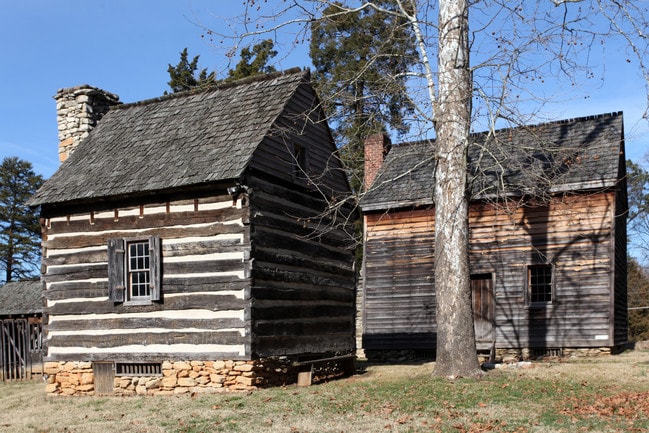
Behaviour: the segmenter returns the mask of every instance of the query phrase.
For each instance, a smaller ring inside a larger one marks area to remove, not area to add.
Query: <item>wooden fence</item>
[[[3,381],[11,381],[28,380],[32,378],[32,374],[38,374],[42,373],[42,324],[40,318],[21,318],[19,319],[10,319],[0,320],[0,373]]]

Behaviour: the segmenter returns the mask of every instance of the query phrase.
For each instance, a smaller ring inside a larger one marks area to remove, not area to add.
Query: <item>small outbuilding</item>
[[[43,236],[43,285],[45,297],[46,369],[49,393],[78,394],[107,393],[166,394],[252,388],[295,381],[296,364],[308,368],[311,362],[347,360],[355,353],[355,278],[348,208],[329,206],[337,197],[349,195],[349,186],[308,71],[290,70],[130,104],[120,104],[117,96],[87,85],[57,92],[61,167],[32,198],[30,205],[40,207]]]
[[[622,112],[572,119],[512,129],[504,129],[472,135],[468,153],[470,196],[469,220],[471,281],[475,329],[478,349],[493,355],[511,354],[519,357],[609,352],[627,342],[626,251],[627,197],[623,121]],[[434,261],[435,196],[433,187],[435,172],[433,142],[425,141],[391,146],[381,135],[369,137],[366,144],[366,171],[368,191],[361,203],[364,220],[363,348],[368,357],[381,356],[389,351],[434,352],[436,347],[436,311]]]
[[[42,372],[42,333],[43,299],[42,285],[39,281],[25,280],[6,283],[0,287],[0,372],[3,381],[21,380],[30,379],[33,374],[38,374]]]

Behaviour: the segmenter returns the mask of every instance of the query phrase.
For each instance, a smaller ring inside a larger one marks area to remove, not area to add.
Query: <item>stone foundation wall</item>
[[[495,357],[494,361],[507,363],[555,357],[590,357],[610,355],[615,351],[609,347],[602,347],[600,348],[573,348],[551,349],[531,349],[527,348],[517,349],[496,349]],[[395,363],[415,361],[435,361],[435,351],[395,350],[365,350],[364,353],[368,361],[376,363]],[[480,361],[490,361],[490,353],[481,351],[478,355]]]
[[[268,386],[278,386],[297,382],[297,371],[288,361],[280,359],[262,359],[251,361],[234,361],[230,360],[208,361],[166,361],[162,363],[162,374],[158,376],[115,376],[113,386],[113,395],[172,395],[188,393],[211,393],[229,391],[246,391]],[[48,395],[95,395],[95,379],[91,362],[46,362],[43,367],[46,380],[46,391]]]
[[[551,349],[546,349],[542,350],[525,348],[521,349],[496,349],[496,359],[505,362],[510,362],[557,357],[558,358],[590,357],[610,355],[614,352],[610,347],[603,347],[599,348],[573,348]]]

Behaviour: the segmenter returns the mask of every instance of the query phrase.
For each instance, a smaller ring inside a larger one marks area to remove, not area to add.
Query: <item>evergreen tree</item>
[[[272,65],[268,65],[268,61],[277,55],[277,51],[273,49],[274,45],[273,39],[267,39],[253,46],[251,51],[249,47],[243,48],[240,53],[241,58],[234,69],[230,69],[228,73],[228,79],[234,80],[248,77],[256,75],[275,72],[276,70]]]
[[[199,55],[195,56],[190,63],[188,57],[188,51],[186,47],[180,54],[180,61],[176,66],[168,65],[168,72],[171,80],[167,83],[174,93],[191,89],[197,87],[207,86],[216,82],[215,72],[208,73],[206,67],[197,74]]]
[[[5,157],[0,168],[0,270],[4,271],[4,281],[6,282],[33,277],[40,271],[38,265],[40,258],[40,240],[41,230],[37,215],[26,205],[27,201],[43,183],[42,177],[33,172],[31,163],[21,160],[16,157]]]
[[[628,261],[627,280],[629,316],[628,320],[629,328],[629,340],[634,341],[649,340],[649,278],[646,271],[640,265],[635,258],[629,257]]]
[[[411,69],[418,59],[411,28],[407,26],[403,18],[382,13],[372,8],[346,13],[341,5],[337,3],[328,6],[322,13],[322,19],[314,20],[311,25],[310,55],[314,66],[314,81],[341,149],[341,157],[348,171],[352,187],[356,193],[360,193],[363,180],[363,142],[368,135],[393,130],[402,135],[408,131],[407,117],[413,113],[414,108],[407,96],[406,87],[407,77],[403,72]],[[375,3],[392,11],[396,6],[394,1],[382,0]]]
[[[628,218],[629,244],[634,248],[634,253],[642,264],[646,264],[649,257],[649,173],[641,166],[627,159],[627,181],[628,203],[629,207]]]

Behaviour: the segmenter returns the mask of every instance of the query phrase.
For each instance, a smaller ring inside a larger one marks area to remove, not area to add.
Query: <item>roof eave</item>
[[[430,197],[431,198],[400,201],[381,202],[377,203],[361,204],[360,207],[362,212],[367,212],[376,211],[380,210],[383,211],[402,208],[412,207],[416,207],[434,205],[434,200]]]

